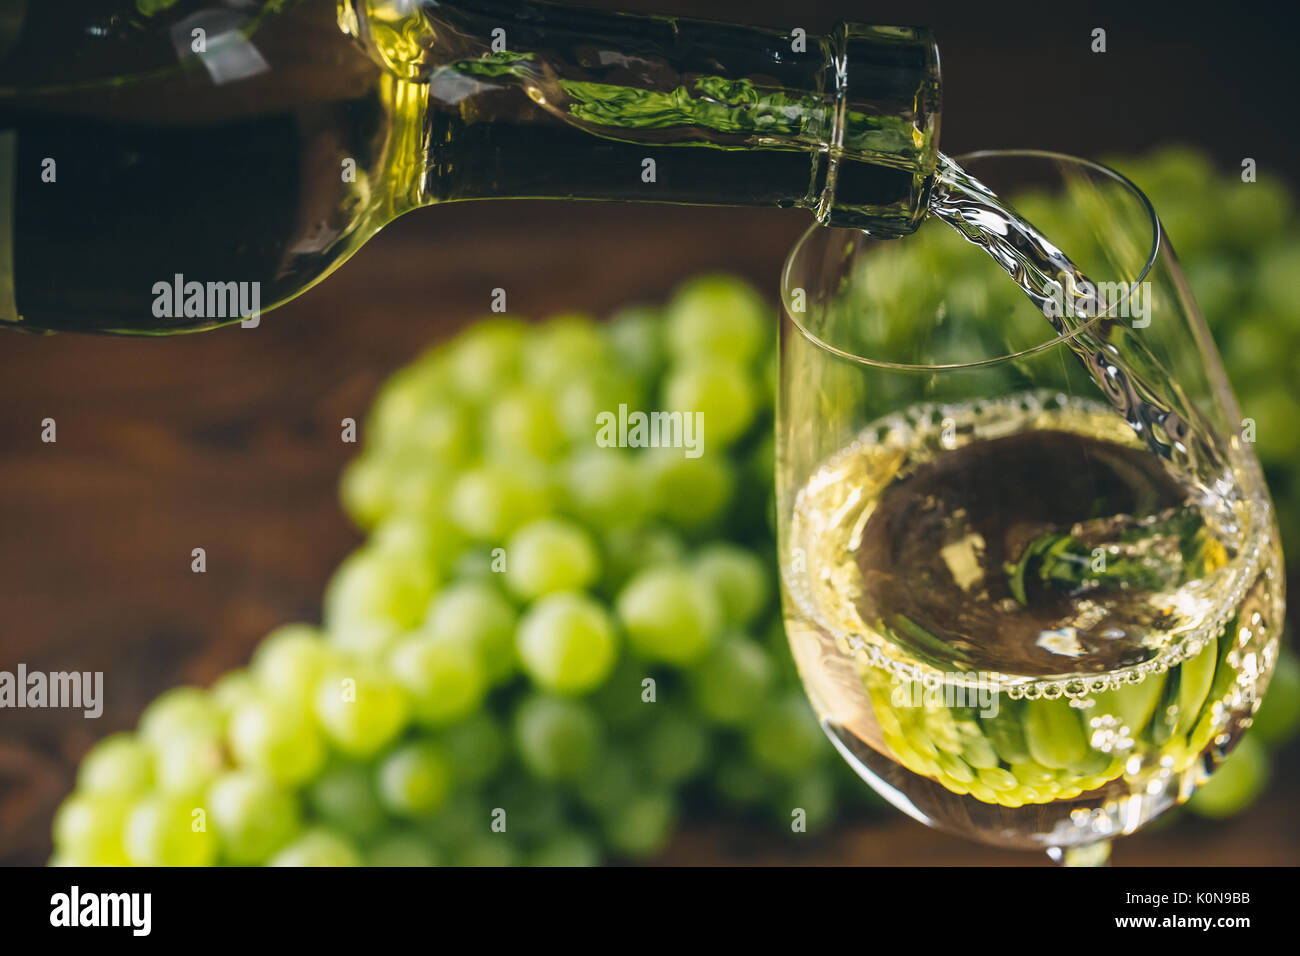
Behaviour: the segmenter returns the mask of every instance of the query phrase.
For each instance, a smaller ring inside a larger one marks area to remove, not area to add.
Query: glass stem
[[[1067,848],[1053,847],[1048,850],[1049,857],[1058,864],[1069,867],[1101,867],[1109,865],[1111,848],[1111,842],[1107,840],[1100,840],[1095,842],[1073,846]]]

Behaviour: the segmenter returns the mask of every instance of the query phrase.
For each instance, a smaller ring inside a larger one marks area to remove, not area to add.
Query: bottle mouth
[[[817,347],[844,360],[864,366],[916,372],[929,372],[981,368],[1011,362],[1066,345],[1095,329],[1098,324],[1130,313],[1130,299],[1139,292],[1156,261],[1162,239],[1162,227],[1148,197],[1128,178],[1108,166],[1089,160],[1051,151],[1016,149],[972,151],[954,158],[958,165],[980,167],[991,163],[1015,160],[1034,161],[1042,174],[1057,170],[1056,184],[1060,185],[1059,171],[1069,169],[1120,189],[1136,214],[1141,235],[1130,235],[1136,250],[1124,271],[1130,277],[1119,283],[1119,293],[1102,308],[1062,334],[1046,335],[1041,341],[968,361],[929,363],[894,361],[840,345],[810,321],[818,313],[810,303],[810,283],[841,290],[850,282],[851,268],[878,247],[890,245],[899,240],[869,235],[862,230],[814,224],[800,236],[786,259],[781,276],[781,294],[784,314],[805,339]],[[996,281],[1014,283],[989,260]],[[930,282],[943,283],[946,276],[941,272],[926,276]],[[792,308],[797,292],[804,302],[804,308]],[[1044,329],[1051,329],[1044,318]]]
[[[813,155],[817,222],[836,226],[865,228],[884,239],[910,235],[924,218],[938,160],[942,86],[938,44],[927,28],[840,23],[830,39],[822,85],[832,104],[823,150]],[[854,188],[852,173],[864,167],[871,166],[875,179],[866,197]]]

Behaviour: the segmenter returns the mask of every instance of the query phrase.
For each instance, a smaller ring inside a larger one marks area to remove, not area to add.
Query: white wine
[[[1246,462],[1211,495],[1138,439],[1123,415],[1110,405],[1055,393],[1030,392],[950,406],[922,405],[872,424],[818,469],[798,493],[781,543],[787,631],[802,678],[827,733],[855,768],[895,804],[923,822],[1002,845],[1063,848],[1129,832],[1193,792],[1249,725],[1276,657],[1282,610],[1280,552],[1270,504]]]

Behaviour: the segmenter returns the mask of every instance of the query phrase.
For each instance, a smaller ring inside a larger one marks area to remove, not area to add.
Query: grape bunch
[[[342,504],[369,538],[340,565],[325,591],[322,625],[290,624],[265,637],[249,664],[206,689],[175,688],[146,708],[135,733],[110,736],[90,751],[54,823],[55,863],[94,865],[576,865],[648,855],[663,847],[682,811],[722,805],[788,829],[796,817],[810,830],[828,822],[842,798],[870,801],[869,790],[834,757],[797,685],[777,613],[771,505],[774,310],[738,279],[708,275],[686,283],[665,308],[628,309],[604,323],[572,313],[535,325],[500,316],[483,320],[398,372],[383,386],[363,431],[363,453],[347,467],[341,483]],[[698,456],[681,447],[608,447],[598,440],[598,415],[626,411],[699,410],[704,424]]]

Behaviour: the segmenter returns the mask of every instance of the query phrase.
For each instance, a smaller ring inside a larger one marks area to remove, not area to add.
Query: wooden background
[[[59,711],[0,711],[0,862],[33,864],[49,856],[49,817],[71,782],[77,759],[95,738],[133,725],[143,705],[179,682],[203,684],[243,662],[268,630],[289,619],[317,620],[321,592],[330,572],[358,540],[336,504],[337,474],[354,449],[338,441],[338,420],[363,417],[377,384],[422,348],[486,312],[491,288],[506,287],[513,311],[536,316],[574,307],[602,313],[636,300],[660,300],[684,277],[705,269],[735,270],[772,295],[784,252],[808,221],[801,212],[476,202],[419,211],[382,233],[334,277],[250,330],[236,328],[164,341],[0,335],[0,668],[103,670],[107,700],[103,717],[94,722]],[[1121,4],[1045,13],[1042,4],[986,4],[804,2],[792,24],[787,5],[770,2],[645,2],[663,11],[823,30],[835,17],[934,25],[943,49],[946,87],[944,143],[948,152],[993,146],[1037,146],[1094,155],[1145,149],[1170,140],[1202,145],[1229,168],[1247,154],[1295,179],[1293,124],[1277,111],[1294,99],[1289,29],[1239,3],[1230,23],[1133,11]],[[1035,857],[996,852],[933,832],[895,815],[796,843],[728,827],[690,826],[673,842],[663,862],[1035,863]],[[1300,863],[1296,760],[1281,761],[1274,787],[1254,811],[1221,825],[1187,821],[1127,841],[1116,853],[1119,863]],[[1090,29],[1107,26],[1112,50],[1101,59],[1086,51]],[[208,574],[190,573],[190,550],[207,550]],[[58,443],[40,442],[40,421],[57,420]],[[1011,97],[1005,89],[1015,77],[1032,78]]]

